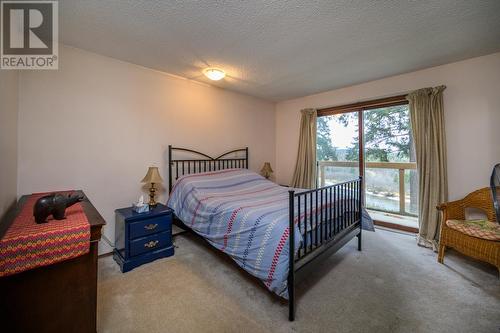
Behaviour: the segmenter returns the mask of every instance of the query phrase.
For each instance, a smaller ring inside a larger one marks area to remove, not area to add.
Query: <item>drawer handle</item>
[[[144,244],[144,247],[149,248],[153,248],[157,246],[159,242],[158,240],[154,240],[156,241],[151,241],[147,243]]]
[[[153,230],[157,228],[158,226],[158,224],[147,224],[149,225],[145,225],[144,228],[147,230]]]

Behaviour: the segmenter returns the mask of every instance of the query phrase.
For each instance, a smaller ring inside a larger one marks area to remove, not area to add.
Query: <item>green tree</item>
[[[365,159],[372,162],[407,161],[413,160],[412,156],[412,145],[410,131],[410,123],[409,114],[407,106],[395,106],[364,111],[364,133]],[[359,155],[359,149],[358,138],[356,135],[353,139],[352,147],[348,151],[346,156],[347,160],[356,160]],[[339,118],[339,122],[347,126],[348,122],[357,119],[357,113],[342,114]]]
[[[331,139],[331,135],[330,128],[328,122],[328,117],[319,117],[317,121],[317,159],[321,161],[329,160],[334,161],[338,160],[336,149],[333,145]]]

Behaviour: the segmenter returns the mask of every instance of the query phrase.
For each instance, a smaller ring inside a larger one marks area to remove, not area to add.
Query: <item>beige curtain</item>
[[[445,85],[433,88],[426,88],[415,91],[408,95],[411,123],[416,153],[417,166],[419,181],[419,227],[418,244],[427,247],[432,247],[436,252],[440,217],[436,207],[439,204],[448,200],[447,168],[446,145],[443,100],[443,93]]]
[[[305,109],[301,111],[301,119],[299,143],[296,165],[291,185],[293,187],[310,189],[316,187],[316,160],[317,112],[315,109]]]

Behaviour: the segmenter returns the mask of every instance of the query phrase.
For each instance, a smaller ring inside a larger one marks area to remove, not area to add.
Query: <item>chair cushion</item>
[[[471,236],[483,239],[495,241],[500,241],[500,225],[496,223],[485,220],[447,220],[446,225],[450,228]]]

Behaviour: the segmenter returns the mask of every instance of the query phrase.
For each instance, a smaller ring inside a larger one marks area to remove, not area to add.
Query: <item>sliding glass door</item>
[[[369,209],[383,213],[389,213],[398,216],[416,216],[418,211],[418,182],[408,106],[405,98],[397,100],[367,102],[362,105],[355,105],[321,110],[318,112],[317,139],[318,175],[319,185],[323,186],[353,179],[363,175],[365,192],[365,206]]]
[[[363,112],[364,132],[364,153],[366,208],[403,215],[416,215],[418,204],[418,187],[415,158],[411,132],[408,105],[402,105],[371,109]]]

